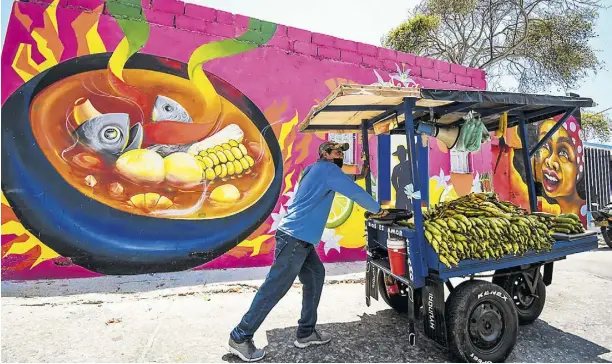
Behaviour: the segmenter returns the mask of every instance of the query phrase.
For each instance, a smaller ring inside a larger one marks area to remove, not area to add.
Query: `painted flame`
[[[42,28],[32,28],[32,19],[27,15],[21,12],[18,1],[14,3],[14,15],[30,33],[35,44],[20,43],[12,63],[12,67],[25,83],[41,72],[60,63],[64,47],[59,37],[57,16],[56,12],[59,0],[55,0],[44,10],[44,24]],[[43,243],[20,223],[2,192],[2,209],[1,224],[3,270],[33,268],[42,262],[59,257],[57,253]],[[106,48],[98,31],[98,23],[103,6],[99,6],[94,12],[83,12],[71,23],[77,39],[77,56],[106,52]],[[11,255],[31,255],[18,266],[13,266],[5,259]],[[46,59],[38,64],[32,57],[33,46]]]
[[[60,0],[54,0],[45,10],[43,15],[44,23],[43,27],[31,29],[33,20],[27,15],[21,12],[18,1],[14,5],[14,13],[19,22],[30,32],[35,44],[20,43],[11,66],[21,78],[26,82],[39,73],[58,64],[61,60],[64,48],[59,36],[57,14],[57,6]],[[94,12],[82,12],[71,24],[77,39],[77,56],[106,52],[106,47],[98,31],[98,21],[104,5],[100,5]],[[32,58],[32,46],[44,57],[44,62],[38,63]]]
[[[59,63],[64,50],[64,46],[59,38],[57,16],[56,12],[59,0],[54,0],[45,10],[43,15],[44,23],[43,28],[35,28],[31,31],[31,35],[36,45],[38,52],[43,56],[45,60],[39,64],[34,61],[32,57],[32,45],[23,43],[20,44],[12,64],[13,68],[24,81],[27,81],[39,73]],[[29,17],[18,10],[19,3],[15,3],[15,15],[26,29],[30,30],[33,21]]]
[[[104,44],[98,31],[98,27],[100,15],[102,12],[104,5],[101,5],[92,12],[82,12],[71,24],[77,39],[77,56],[81,56],[91,54],[102,53],[106,52],[106,47]]]
[[[25,228],[17,219],[3,193],[1,194],[2,201],[2,223],[1,228],[3,241],[2,245],[2,257],[3,259],[12,254],[22,255],[30,252],[34,253],[39,252],[35,259],[32,259],[31,269],[44,261],[55,258],[60,255],[42,243],[38,238],[28,231]],[[4,241],[10,234],[16,237],[9,241]]]

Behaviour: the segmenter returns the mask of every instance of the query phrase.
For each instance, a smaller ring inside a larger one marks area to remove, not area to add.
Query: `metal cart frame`
[[[406,136],[408,158],[411,163],[410,181],[421,196],[411,198],[414,212],[415,229],[393,225],[386,225],[373,220],[367,220],[366,304],[370,305],[370,297],[378,300],[380,284],[389,277],[400,283],[405,298],[400,305],[407,303],[406,310],[395,306],[398,311],[406,311],[409,318],[409,341],[413,346],[416,340],[414,323],[422,317],[425,335],[444,346],[448,346],[448,333],[445,312],[445,287],[451,292],[455,289],[448,279],[456,277],[473,277],[479,273],[494,271],[493,284],[510,275],[523,276],[533,296],[539,279],[549,286],[552,281],[554,261],[564,259],[567,255],[588,251],[597,247],[597,237],[589,233],[572,236],[554,236],[556,241],[551,251],[537,253],[532,250],[522,256],[506,256],[498,260],[477,260],[461,261],[458,267],[448,268],[440,262],[437,255],[425,239],[423,209],[429,207],[429,165],[428,146],[416,132],[417,123],[444,120],[446,125],[459,126],[463,123],[462,116],[471,110],[478,113],[490,132],[497,129],[500,114],[508,112],[508,128],[517,126],[523,147],[523,157],[531,211],[538,211],[531,158],[578,108],[593,106],[592,99],[578,97],[534,95],[480,91],[464,91],[398,88],[351,85],[342,85],[312,110],[300,125],[300,131],[361,133],[365,167],[370,165],[368,135],[377,123],[384,123],[395,117],[397,127],[388,134],[401,134]],[[400,236],[408,241],[407,276],[392,275],[386,255],[386,240],[391,235]],[[563,114],[549,132],[532,148],[528,149],[527,125]],[[390,166],[382,160],[379,164],[379,202],[390,197]],[[390,135],[378,135],[378,159],[390,160]],[[371,104],[359,104],[359,96],[376,94],[383,95]],[[366,190],[372,194],[370,178],[366,176]],[[354,120],[361,115],[375,116],[361,119],[359,124]],[[344,96],[354,98],[347,102],[337,102]],[[333,125],[334,114],[344,116]],[[319,116],[324,114],[326,121],[317,122]],[[419,315],[422,306],[426,315]],[[391,105],[384,100],[396,100]],[[544,273],[539,270],[544,265]]]

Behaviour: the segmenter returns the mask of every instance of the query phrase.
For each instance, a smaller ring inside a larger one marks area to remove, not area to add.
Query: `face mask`
[[[334,160],[333,158],[333,163],[337,165],[338,167],[342,168],[343,166],[343,158],[335,158]]]

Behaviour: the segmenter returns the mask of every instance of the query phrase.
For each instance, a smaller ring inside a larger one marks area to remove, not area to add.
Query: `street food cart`
[[[597,247],[597,236],[588,232],[573,234],[550,233],[551,247],[545,250],[531,250],[516,254],[506,254],[495,259],[468,259],[450,267],[440,261],[438,254],[427,240],[424,216],[429,207],[428,137],[419,133],[427,125],[450,131],[461,128],[467,114],[477,114],[489,133],[498,129],[500,116],[504,115],[508,128],[517,126],[522,143],[530,210],[538,211],[531,158],[578,108],[593,106],[593,100],[581,97],[536,95],[482,91],[464,91],[358,85],[353,84],[340,86],[325,99],[313,108],[299,126],[300,132],[361,133],[365,167],[370,163],[369,135],[378,134],[378,200],[385,200],[384,191],[390,191],[390,166],[382,158],[389,158],[389,135],[400,134],[406,137],[408,158],[411,164],[412,211],[392,210],[386,219],[367,218],[366,304],[380,296],[396,311],[408,313],[409,345],[416,343],[415,322],[421,322],[425,336],[450,349],[460,359],[471,362],[503,362],[513,350],[518,334],[518,325],[535,321],[542,311],[546,295],[545,287],[551,284],[554,262],[563,259],[568,255],[588,251]],[[527,125],[559,115],[563,115],[549,132],[529,150]],[[389,261],[391,246],[399,240],[405,240],[405,274],[394,274]],[[413,216],[412,224],[398,224],[395,216]],[[450,278],[470,278],[455,287]],[[366,178],[366,190],[372,193],[370,178]],[[482,280],[491,276],[493,281]]]

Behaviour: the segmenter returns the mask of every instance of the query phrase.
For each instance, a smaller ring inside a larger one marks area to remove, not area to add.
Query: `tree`
[[[594,25],[604,0],[423,0],[411,11],[408,19],[383,37],[383,45],[393,49],[487,70],[489,82],[494,88],[500,88],[499,81],[508,76],[517,80],[517,89],[523,93],[549,89],[552,85],[567,90],[575,87],[583,78],[598,71],[604,64],[597,58],[597,52],[589,43],[596,35]]]
[[[612,119],[605,112],[601,112],[597,113],[581,113],[581,125],[584,135],[583,139],[586,141],[594,141],[608,143],[612,140]]]

